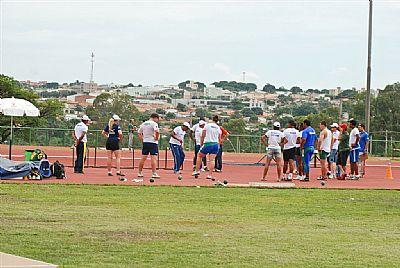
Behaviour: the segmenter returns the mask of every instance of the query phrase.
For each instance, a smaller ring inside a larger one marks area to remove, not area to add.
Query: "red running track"
[[[168,159],[165,158],[165,152],[160,152],[160,168],[158,172],[161,178],[156,180],[154,183],[150,183],[151,170],[149,168],[149,161],[147,161],[144,172],[145,177],[143,181],[138,183],[132,182],[132,179],[136,179],[138,160],[140,157],[140,151],[135,151],[135,162],[132,161],[132,153],[124,149],[122,165],[126,167],[122,170],[128,180],[127,182],[121,182],[117,176],[109,177],[105,168],[99,167],[89,167],[85,169],[85,174],[74,174],[72,167],[66,167],[67,178],[63,180],[58,180],[53,178],[40,181],[27,181],[27,183],[36,183],[40,184],[44,183],[79,184],[110,184],[133,185],[162,185],[185,186],[211,186],[215,183],[210,180],[205,179],[206,174],[202,174],[199,179],[192,178],[192,152],[188,152],[182,173],[183,180],[179,181],[171,169],[173,163],[171,153],[167,152]],[[297,187],[304,188],[325,188],[348,189],[400,189],[400,163],[396,162],[392,163],[392,172],[394,179],[386,179],[386,166],[390,161],[387,159],[381,159],[375,158],[368,161],[367,173],[365,177],[357,181],[345,180],[347,181],[329,180],[325,186],[315,179],[320,173],[320,168],[311,168],[311,182],[305,182],[293,181]],[[219,181],[228,180],[228,185],[243,184],[247,185],[250,182],[259,182],[263,171],[264,166],[255,166],[231,165],[237,163],[254,163],[260,160],[264,156],[261,154],[245,154],[225,153],[223,158],[225,162],[222,173],[214,173],[214,177]],[[57,159],[61,162],[67,165],[72,165],[72,149],[64,147],[41,147],[48,155],[51,162]],[[34,147],[15,146],[13,149],[13,160],[23,160],[23,151]],[[97,155],[96,166],[105,166],[106,162],[106,154],[105,150],[97,150]],[[276,167],[272,165],[267,178],[269,182],[275,182],[277,177]],[[8,155],[8,146],[0,145],[0,154],[4,156]],[[94,163],[92,148],[88,165],[92,166]],[[24,182],[20,180],[7,180],[7,182]],[[134,162],[134,168],[131,166]],[[166,165],[168,169],[164,169]]]

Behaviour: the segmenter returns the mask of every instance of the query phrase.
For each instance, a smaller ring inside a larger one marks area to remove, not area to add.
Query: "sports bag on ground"
[[[61,164],[58,160],[56,161],[55,161],[51,167],[51,171],[52,175],[56,177],[58,179],[64,179],[65,177],[65,169],[63,164]]]

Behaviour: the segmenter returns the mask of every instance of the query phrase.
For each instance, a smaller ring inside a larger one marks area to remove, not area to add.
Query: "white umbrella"
[[[11,135],[9,149],[9,158],[11,161],[11,152],[13,136],[13,117],[16,116],[25,116],[23,115],[34,117],[38,117],[40,114],[39,109],[30,102],[24,99],[17,99],[13,97],[12,98],[8,98],[0,99],[0,113],[7,116],[11,116]]]

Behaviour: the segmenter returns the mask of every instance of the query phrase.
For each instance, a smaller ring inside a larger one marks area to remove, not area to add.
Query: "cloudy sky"
[[[297,85],[303,88],[364,87],[366,73],[368,0],[274,1],[263,0],[253,1],[207,1],[203,0],[181,1],[123,1],[1,0],[1,72],[21,80],[41,80],[67,82],[77,80],[88,81],[90,73],[90,52],[95,52],[95,81],[101,83],[170,84],[189,79],[210,83],[217,80],[242,80],[242,72],[246,71],[246,81],[262,85],[268,82],[277,86],[291,87]],[[400,80],[400,1],[376,0],[374,10],[373,75],[372,85],[379,88]]]

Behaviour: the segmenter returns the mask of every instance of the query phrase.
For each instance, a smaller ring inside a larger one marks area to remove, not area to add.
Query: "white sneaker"
[[[140,171],[137,176],[137,177],[142,178],[140,177],[144,177],[142,173]]]
[[[205,172],[206,170],[203,168],[200,169],[201,172]]]
[[[152,178],[160,178],[160,177],[157,173],[153,173],[152,176]]]
[[[192,176],[200,175],[200,172],[194,171],[192,174]]]
[[[290,173],[289,175],[288,173],[287,180],[288,181],[292,181],[293,176],[294,175]]]

